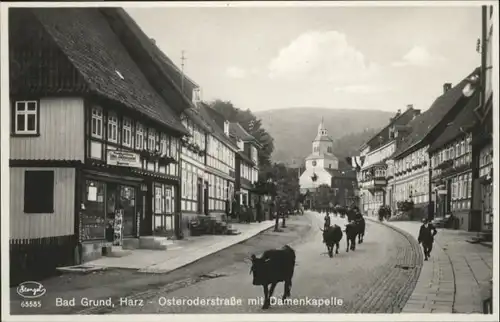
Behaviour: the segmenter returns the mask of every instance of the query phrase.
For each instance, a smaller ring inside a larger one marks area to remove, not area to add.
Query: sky
[[[424,112],[442,92],[444,83],[456,84],[480,65],[480,56],[476,49],[476,43],[481,34],[481,10],[478,6],[414,7],[246,7],[125,8],[142,28],[177,66],[181,66],[181,54],[184,49],[186,75],[192,79],[201,87],[202,99],[208,101],[216,99],[229,100],[238,108],[255,111],[294,107],[320,107],[342,109],[366,109],[396,112],[410,104]]]

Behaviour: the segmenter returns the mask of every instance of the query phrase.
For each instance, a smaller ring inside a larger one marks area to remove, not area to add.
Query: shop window
[[[92,108],[91,129],[91,135],[96,138],[101,138],[102,140],[103,134],[103,117],[102,108],[96,106]]]
[[[14,111],[14,133],[24,135],[34,135],[38,134],[39,123],[38,120],[38,101],[16,101]]]
[[[108,116],[108,130],[107,137],[108,141],[112,142],[117,143],[118,139],[118,119],[115,113],[110,112]]]
[[[24,213],[54,213],[54,171],[25,171],[24,186]]]
[[[158,214],[164,213],[164,206],[163,201],[164,199],[163,190],[161,186],[155,186],[154,208],[154,212]]]
[[[84,199],[85,209],[82,213],[82,217],[81,238],[84,240],[101,239],[105,238],[106,219],[105,198],[105,184],[101,182],[86,180],[86,187]]]
[[[131,147],[132,145],[132,123],[131,119],[127,118],[125,118],[123,119],[122,130],[122,141],[123,145],[127,147]]]

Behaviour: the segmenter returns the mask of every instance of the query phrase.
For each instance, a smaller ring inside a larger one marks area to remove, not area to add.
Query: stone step
[[[161,250],[166,250],[169,245],[173,245],[174,241],[170,240],[166,237],[148,236],[144,236],[139,238],[139,247],[140,249]]]

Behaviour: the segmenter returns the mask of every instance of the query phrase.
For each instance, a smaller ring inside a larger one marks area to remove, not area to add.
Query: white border
[[[494,136],[493,140],[494,152],[494,208],[495,212],[493,258],[494,266],[493,270],[494,284],[494,315],[470,314],[206,314],[130,315],[85,316],[79,315],[50,315],[10,316],[9,267],[8,263],[9,249],[9,174],[8,161],[10,117],[7,109],[9,105],[8,34],[8,7],[97,7],[101,6],[112,7],[117,6],[131,8],[166,7],[261,7],[265,8],[278,7],[376,7],[384,6],[389,7],[443,7],[458,6],[477,7],[481,16],[480,5],[494,5],[494,26],[493,39],[499,39],[499,24],[498,17],[499,7],[496,1],[348,1],[326,2],[289,1],[269,2],[253,2],[103,2],[34,2],[0,3],[1,45],[1,119],[1,157],[0,161],[1,181],[1,197],[2,281],[2,321],[135,321],[139,320],[156,321],[165,321],[166,316],[169,321],[190,321],[201,317],[206,321],[274,321],[278,320],[297,321],[430,321],[493,321],[498,320],[499,301],[498,278],[498,214],[499,200],[498,196],[499,168],[498,147],[499,141],[499,92],[499,54],[498,41],[493,41],[493,108]]]

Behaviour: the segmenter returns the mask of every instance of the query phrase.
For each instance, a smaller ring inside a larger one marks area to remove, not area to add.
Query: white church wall
[[[323,169],[318,168],[316,169],[308,169],[300,176],[299,182],[301,190],[309,189],[310,190],[318,188],[320,185],[324,184],[331,185],[331,175],[327,171]],[[314,182],[311,177],[315,174],[317,175],[317,181]]]

